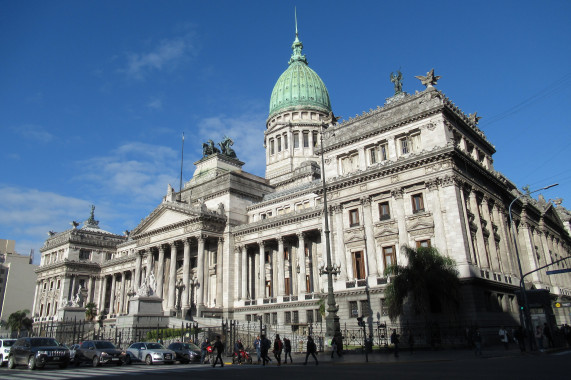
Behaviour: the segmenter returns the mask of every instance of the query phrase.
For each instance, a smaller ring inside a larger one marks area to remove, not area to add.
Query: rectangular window
[[[412,152],[416,152],[416,153],[420,152],[421,148],[421,144],[420,135],[418,132],[417,134],[415,134],[410,137],[410,148]]]
[[[382,144],[380,146],[379,153],[381,162],[382,161],[386,161],[388,158],[388,148],[387,144]]]
[[[390,214],[390,210],[389,203],[387,202],[383,202],[379,203],[379,210],[380,220],[387,220],[391,218]]]
[[[369,161],[370,165],[377,163],[377,152],[376,148],[372,148],[368,150],[369,154]]]
[[[270,153],[272,156],[275,152],[273,151],[275,150],[274,141],[272,138],[270,141]]]
[[[349,215],[350,227],[358,226],[359,224],[359,214],[358,209],[351,209],[353,210],[349,210]]]
[[[292,322],[291,316],[291,312],[287,311],[285,313],[285,323],[288,324]]]
[[[367,317],[371,314],[370,313],[369,302],[366,300],[360,301],[361,303],[361,315]]]
[[[418,193],[420,194],[415,194],[411,196],[412,201],[413,213],[424,212],[424,206],[422,193]]]
[[[408,138],[405,137],[400,139],[401,153],[402,155],[410,153],[410,146]]]
[[[311,289],[311,282],[310,275],[306,275],[306,291],[307,293],[311,293],[312,292]]]
[[[313,133],[312,131],[313,143],[313,147],[316,147],[317,146],[318,136],[317,132],[315,130]]]
[[[285,295],[288,296],[291,294],[291,285],[290,278],[285,278]]]
[[[292,316],[292,322],[295,323],[299,323],[299,312],[297,311],[293,311]]]
[[[252,320],[252,316],[251,314],[247,314],[246,316],[246,320],[247,322],[251,322]]]
[[[287,150],[288,148],[288,138],[287,134],[284,134],[283,136],[284,146],[284,150]]]
[[[313,311],[314,310],[306,310],[306,313],[307,323],[312,323],[314,322]]]
[[[431,247],[431,242],[428,238],[428,240],[421,240],[416,242],[416,247],[419,248],[426,248]]]
[[[388,247],[383,247],[383,252],[384,262],[385,268],[386,268],[391,265],[396,264],[395,246],[390,246]]]
[[[322,322],[322,316],[319,309],[316,309],[315,312],[315,321],[318,323]]]
[[[381,309],[381,316],[388,316],[388,308],[385,299],[381,299],[380,301]]]
[[[309,132],[303,132],[303,147],[309,147]]]
[[[264,321],[266,324],[270,324],[270,313],[265,313],[264,316]]]
[[[269,251],[265,251],[265,263],[271,263],[271,255]]]
[[[281,150],[282,147],[281,142],[281,140],[282,142],[281,137],[277,137],[277,151],[280,152],[281,152],[282,148]]]
[[[358,312],[358,308],[357,301],[350,301],[349,303],[350,317],[355,318],[359,316]]]
[[[278,322],[277,312],[273,312],[275,313],[272,313],[272,324],[276,325]]]
[[[299,132],[298,134],[297,132],[293,134],[293,140],[294,148],[299,148]]]
[[[354,278],[357,279],[365,279],[365,271],[364,258],[363,251],[359,251],[355,252],[352,252],[353,264],[353,270]]]

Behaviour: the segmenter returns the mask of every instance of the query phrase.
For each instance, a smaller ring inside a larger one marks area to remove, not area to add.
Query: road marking
[[[571,351],[565,351],[561,352],[555,353],[552,355],[558,356],[571,354]]]

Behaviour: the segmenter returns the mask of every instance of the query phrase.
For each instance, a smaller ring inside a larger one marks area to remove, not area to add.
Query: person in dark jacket
[[[270,340],[265,337],[267,336],[263,335],[262,334],[261,341],[261,353],[262,363],[264,367],[267,362],[269,363],[271,360],[268,356],[268,352],[270,348],[271,344]]]
[[[214,344],[214,348],[216,349],[217,353],[217,355],[215,360],[212,365],[213,369],[215,367],[218,361],[219,358],[220,360],[221,367],[225,366],[222,358],[222,354],[224,350],[224,346],[221,340],[220,336],[216,336],[216,340]]]
[[[317,348],[315,343],[312,337],[308,336],[306,356],[305,360],[304,365],[307,365],[307,360],[308,362],[309,355],[312,355],[315,360],[315,364],[318,365],[318,360],[316,356]]]
[[[205,338],[204,342],[201,345],[201,359],[200,363],[204,365],[205,359],[208,353],[207,348],[210,344],[208,341],[208,338]]]
[[[284,363],[287,364],[287,359],[289,355],[290,361],[290,363],[294,363],[293,362],[291,354],[291,341],[286,337],[285,336],[283,341],[284,345],[284,352],[285,354]]]
[[[283,344],[280,338],[279,334],[276,334],[276,338],[275,336],[273,351],[275,359],[276,358],[278,367],[279,366],[281,366],[281,355],[283,347]]]
[[[244,347],[240,340],[237,340],[234,346],[234,352],[238,359],[238,363],[241,364],[242,364],[242,355],[241,353],[244,349]]]

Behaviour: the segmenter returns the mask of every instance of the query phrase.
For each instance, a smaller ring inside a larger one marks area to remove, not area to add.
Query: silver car
[[[10,352],[11,346],[15,343],[16,339],[0,339],[0,366],[4,366],[8,361],[8,357]]]
[[[174,351],[167,349],[162,344],[151,342],[138,342],[130,345],[127,351],[128,356],[127,363],[131,361],[142,361],[149,365],[160,363],[170,364],[174,363],[176,359],[176,355]]]

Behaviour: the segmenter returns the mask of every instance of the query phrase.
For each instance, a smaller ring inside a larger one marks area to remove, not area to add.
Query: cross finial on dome
[[[293,52],[288,64],[291,64],[296,61],[300,61],[305,63],[307,65],[307,61],[305,55],[302,54],[303,44],[299,40],[298,36],[297,17],[297,13],[296,8],[294,8],[295,20],[295,34],[296,32],[294,43],[293,41],[292,48]]]

